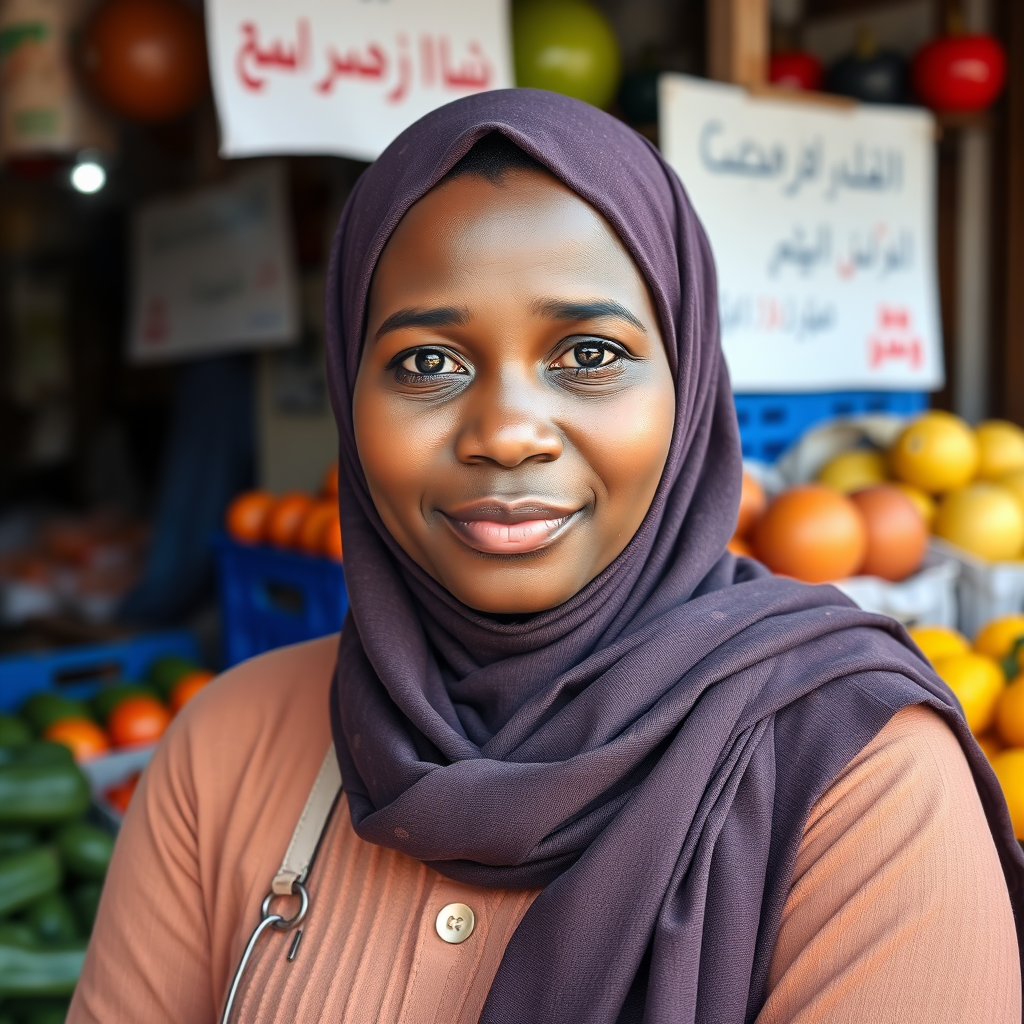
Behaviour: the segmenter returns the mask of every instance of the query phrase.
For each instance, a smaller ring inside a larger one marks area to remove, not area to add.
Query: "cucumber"
[[[54,824],[80,817],[87,811],[90,801],[90,791],[86,778],[73,763],[49,764],[14,763],[0,767],[0,826]]]
[[[54,891],[42,897],[27,907],[23,915],[23,920],[43,943],[50,943],[71,941],[82,937],[76,915],[67,897],[59,891]]]
[[[0,746],[11,747],[20,747],[27,746],[33,739],[32,731],[26,722],[19,718],[9,715],[0,715]]]
[[[82,934],[90,934],[95,921],[102,892],[102,883],[96,882],[86,882],[73,887],[69,894]]]
[[[69,874],[86,881],[98,881],[104,878],[113,851],[114,839],[110,833],[98,827],[82,822],[74,822],[61,827],[55,834],[54,839],[63,864]]]
[[[99,722],[105,725],[112,711],[125,699],[142,696],[160,699],[156,691],[153,687],[135,683],[121,683],[102,688],[92,699],[90,703],[91,710]]]
[[[202,667],[191,660],[177,655],[167,655],[157,659],[151,664],[147,673],[147,680],[156,690],[162,699],[166,700],[170,692],[182,677]]]
[[[23,704],[20,710],[21,715],[39,735],[51,724],[65,718],[92,718],[84,702],[72,699],[60,694],[49,691],[43,691],[32,695]]]
[[[29,948],[14,944],[0,943],[0,999],[24,997],[70,996],[73,991],[85,960],[86,944],[83,940],[56,946]]]
[[[65,744],[40,740],[23,747],[0,746],[0,767],[11,764],[28,765],[71,765],[75,763],[71,750]]]
[[[47,847],[38,847],[32,850],[10,855],[0,859],[0,917],[35,902],[39,898],[58,889],[62,881],[61,863],[55,851]]]
[[[34,830],[25,828],[0,828],[0,857],[10,854],[27,850],[38,844],[37,836]]]

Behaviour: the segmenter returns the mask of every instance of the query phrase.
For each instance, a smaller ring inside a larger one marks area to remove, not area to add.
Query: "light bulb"
[[[90,159],[76,164],[71,173],[71,182],[74,188],[81,193],[92,194],[102,189],[106,181],[106,172],[100,164]]]

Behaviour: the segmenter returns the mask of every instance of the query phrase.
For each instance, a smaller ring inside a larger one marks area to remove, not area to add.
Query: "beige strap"
[[[288,895],[292,893],[294,883],[304,881],[331,812],[342,786],[342,780],[333,743],[332,742],[319,770],[280,867],[272,882],[272,893],[279,895]]]

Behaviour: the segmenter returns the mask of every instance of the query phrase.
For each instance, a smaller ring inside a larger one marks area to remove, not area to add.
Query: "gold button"
[[[467,905],[460,903],[447,904],[441,909],[436,918],[435,926],[438,936],[447,943],[458,944],[463,942],[470,937],[474,929],[475,923],[475,916],[473,910]]]

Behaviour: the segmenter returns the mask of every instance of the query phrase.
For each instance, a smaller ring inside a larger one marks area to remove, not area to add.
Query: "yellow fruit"
[[[849,494],[886,481],[887,477],[887,469],[885,457],[882,452],[866,449],[857,449],[844,452],[832,458],[818,473],[817,482],[833,488],[845,494]]]
[[[1010,654],[1017,640],[1024,636],[1024,614],[1017,613],[1000,617],[989,622],[977,633],[974,643],[975,651],[1001,661]]]
[[[1009,491],[1000,485],[987,482],[978,482],[948,494],[941,500],[933,526],[934,534],[983,559],[991,561],[1003,561],[1017,557],[1024,546],[1024,510]]]
[[[976,738],[978,745],[986,757],[990,762],[1004,750],[1004,748],[997,738],[990,734],[987,734]]]
[[[966,485],[975,477],[978,461],[978,445],[973,432],[963,420],[947,412],[930,411],[909,424],[899,436],[889,452],[890,467],[899,480],[914,485],[931,494],[940,494]]]
[[[1024,430],[1015,424],[1004,420],[990,420],[980,423],[975,430],[975,436],[978,443],[979,457],[977,475],[979,479],[996,480],[1012,472],[1024,470]]]
[[[998,700],[996,714],[996,730],[1001,741],[1007,746],[1024,747],[1024,677],[1018,676],[1009,686],[1005,687]]]
[[[1002,789],[1009,811],[1015,834],[1018,839],[1024,839],[1024,749],[1009,749],[996,756],[992,761],[992,767]]]
[[[1013,493],[1024,508],[1024,470],[1020,470],[1005,475],[1000,478],[998,482],[1012,493]]]
[[[937,509],[934,499],[920,488],[901,482],[892,484],[903,492],[911,501],[918,510],[925,522],[926,526],[930,529],[934,520]]]
[[[954,629],[942,626],[923,625],[910,627],[907,632],[932,664],[942,658],[970,652],[970,645],[966,637]]]
[[[976,736],[987,731],[994,721],[997,703],[1005,687],[1005,679],[999,664],[986,656],[973,653],[967,653],[943,657],[935,663],[935,670],[951,689],[962,706],[968,726]]]

